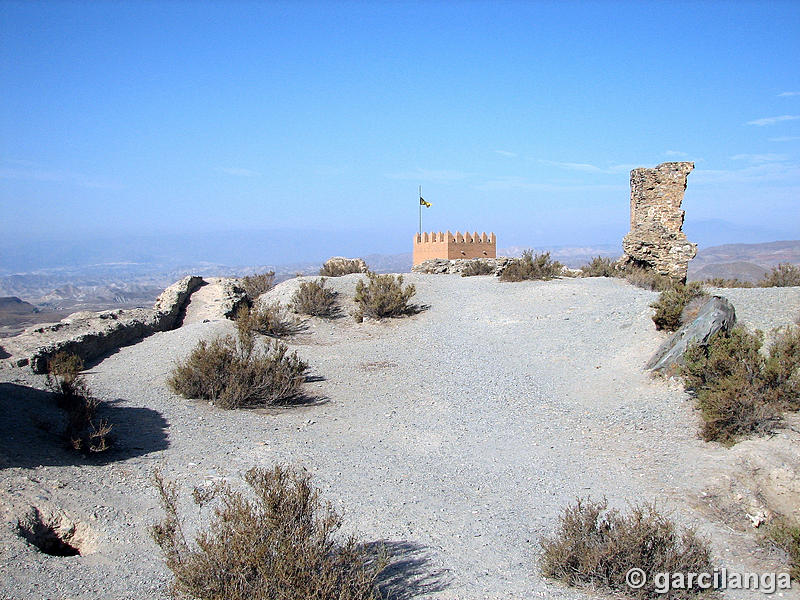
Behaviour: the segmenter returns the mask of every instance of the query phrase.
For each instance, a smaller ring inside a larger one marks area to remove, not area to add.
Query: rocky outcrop
[[[631,189],[630,211],[631,217],[631,230],[623,239],[624,255],[620,265],[640,266],[685,283],[689,261],[697,254],[697,246],[689,241],[683,232],[684,212],[681,207],[687,184],[687,177],[694,167],[694,162],[670,162],[661,164],[654,168],[638,168],[631,171],[630,181]]]
[[[714,296],[701,306],[697,315],[693,320],[682,327],[660,346],[645,367],[655,372],[673,373],[683,362],[683,354],[692,343],[706,344],[711,336],[721,330],[729,330],[736,322],[735,310],[728,300],[719,296]]]
[[[412,272],[427,274],[456,274],[461,273],[471,264],[475,262],[480,262],[489,265],[492,269],[492,274],[497,275],[514,259],[507,257],[499,257],[497,258],[461,259],[428,259],[412,267]]]

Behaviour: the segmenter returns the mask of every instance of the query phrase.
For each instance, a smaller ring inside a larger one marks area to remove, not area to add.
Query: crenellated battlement
[[[454,234],[448,230],[447,232],[427,232],[415,234],[413,248],[413,264],[416,265],[426,260],[435,258],[450,259],[496,258],[496,238],[494,233],[487,235],[485,232],[481,234],[468,232],[464,233],[457,232]]]

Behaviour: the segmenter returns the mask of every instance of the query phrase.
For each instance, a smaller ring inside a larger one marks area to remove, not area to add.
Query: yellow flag
[[[422,206],[429,207],[433,204],[432,203],[425,201],[421,196],[420,198],[420,205]]]

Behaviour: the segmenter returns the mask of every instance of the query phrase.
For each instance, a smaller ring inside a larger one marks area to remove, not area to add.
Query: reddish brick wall
[[[445,233],[437,232],[418,234],[414,235],[413,254],[413,264],[416,265],[426,260],[435,258],[450,259],[496,258],[496,238],[494,232],[488,236],[484,233],[480,235],[476,232],[472,234],[468,233],[462,234],[458,232],[454,234],[449,231]]]

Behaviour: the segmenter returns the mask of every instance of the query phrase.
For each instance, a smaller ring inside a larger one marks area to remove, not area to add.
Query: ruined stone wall
[[[480,235],[476,232],[471,234],[468,232],[464,234],[447,232],[437,232],[418,234],[414,235],[413,256],[413,265],[417,265],[426,260],[435,259],[457,259],[496,258],[496,238],[494,233],[488,235],[484,232]]]
[[[684,212],[681,207],[687,184],[687,177],[694,167],[694,162],[670,162],[661,164],[654,168],[638,168],[631,171],[631,193],[630,204],[631,230],[623,240],[624,255],[621,261],[622,265],[634,265],[649,269],[685,283],[689,261],[697,254],[696,244],[690,243],[683,232]]]

